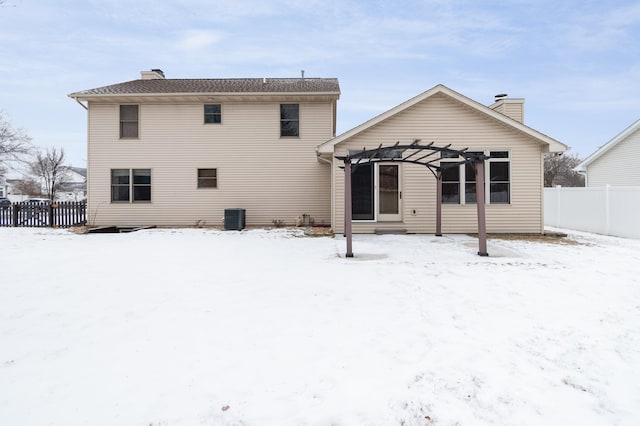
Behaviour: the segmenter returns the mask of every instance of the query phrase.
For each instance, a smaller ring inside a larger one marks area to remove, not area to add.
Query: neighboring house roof
[[[87,186],[86,182],[63,182],[60,186],[60,190],[63,191],[86,190]]]
[[[415,97],[408,100],[395,107],[332,139],[318,146],[317,150],[319,154],[324,154],[333,153],[334,146],[360,133],[432,96],[439,94],[443,94],[457,101],[462,103],[483,114],[520,131],[536,139],[543,144],[548,144],[548,152],[562,152],[567,150],[568,146],[515,120],[453,90],[441,84],[439,84]]]
[[[606,153],[628,137],[635,132],[640,129],[640,119],[639,119],[616,136],[608,142],[602,146],[597,149],[594,153],[589,156],[578,165],[572,170],[579,171],[586,171],[588,166]]]
[[[227,94],[238,94],[261,93],[268,94],[281,93],[285,94],[308,93],[340,94],[339,84],[337,78],[245,78],[223,79],[162,79],[139,79],[122,83],[91,89],[70,94],[69,97],[82,99],[87,97],[129,95],[153,95],[202,94],[212,93]]]
[[[75,173],[85,178],[87,177],[87,168],[73,167],[68,168]]]

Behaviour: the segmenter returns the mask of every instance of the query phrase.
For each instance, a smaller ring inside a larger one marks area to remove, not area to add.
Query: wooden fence
[[[33,203],[27,202],[15,203],[9,206],[4,207],[0,207],[0,227],[57,227],[64,228],[86,224],[86,200],[77,202],[73,201],[66,202],[44,203]]]

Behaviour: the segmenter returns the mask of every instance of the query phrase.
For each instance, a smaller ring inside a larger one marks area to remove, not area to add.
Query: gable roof
[[[640,129],[640,119],[639,119],[616,136],[608,142],[599,148],[593,153],[584,160],[577,166],[572,170],[579,171],[586,171],[588,166],[618,144],[623,141],[629,136],[635,132]]]
[[[528,135],[549,146],[549,152],[561,152],[567,150],[568,146],[515,120],[453,90],[441,84],[439,84],[428,90],[369,120],[318,146],[317,151],[320,154],[332,153],[336,145],[386,120],[426,99],[438,94],[443,94],[489,117],[491,117]]]
[[[280,93],[285,94],[303,93],[341,94],[337,78],[245,78],[223,79],[163,79],[139,79],[72,93],[68,96],[82,99],[87,97],[125,95],[159,95],[224,93],[233,94],[257,94],[261,93],[268,94]]]

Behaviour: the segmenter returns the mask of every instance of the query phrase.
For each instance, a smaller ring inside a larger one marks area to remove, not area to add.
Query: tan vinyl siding
[[[503,99],[498,101],[493,105],[490,108],[519,122],[524,124],[524,99]]]
[[[640,162],[640,130],[637,130],[587,166],[587,185],[592,187],[608,185],[627,186],[640,186],[640,167],[637,166]]]
[[[89,221],[94,224],[191,225],[201,224],[221,226],[225,208],[245,208],[247,225],[271,225],[274,218],[293,225],[297,216],[308,213],[319,223],[329,224],[330,218],[330,167],[317,161],[314,147],[332,137],[333,117],[332,102],[314,103],[300,101],[300,138],[280,138],[279,102],[253,103],[246,102],[222,103],[222,124],[203,124],[203,103],[167,104],[140,103],[140,138],[120,140],[118,133],[118,104],[89,103]],[[152,170],[152,203],[111,203],[110,198],[110,169],[128,169],[143,168]],[[197,188],[197,168],[217,168],[218,188]]]
[[[337,145],[335,155],[345,155],[349,149],[375,148],[381,143],[390,145],[398,141],[403,144],[411,143],[415,139],[420,139],[424,143],[432,142],[439,147],[452,143],[452,148],[473,150],[509,151],[511,159],[510,164],[511,203],[487,205],[487,232],[506,232],[539,233],[543,231],[542,210],[541,144],[534,139],[508,127],[444,95],[435,95]],[[402,220],[398,222],[353,222],[354,232],[367,233],[379,228],[405,229],[412,233],[435,233],[436,179],[425,167],[409,164],[402,164]],[[477,208],[476,204],[454,205],[443,205],[443,233],[477,232]],[[341,164],[335,160],[334,168],[336,216],[334,221],[337,232],[343,232],[344,196],[344,171],[338,168]],[[486,174],[488,180],[489,172],[487,167]]]

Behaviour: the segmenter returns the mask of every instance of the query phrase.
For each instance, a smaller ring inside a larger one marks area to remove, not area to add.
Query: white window
[[[442,176],[442,203],[447,204],[476,204],[476,173],[475,166],[471,164],[452,165],[448,168],[446,164],[458,162],[463,159],[450,153],[442,152],[441,156]],[[485,162],[485,191],[487,204],[510,204],[510,157],[508,151],[498,151],[482,152],[468,151],[472,153],[480,153],[493,157]]]

